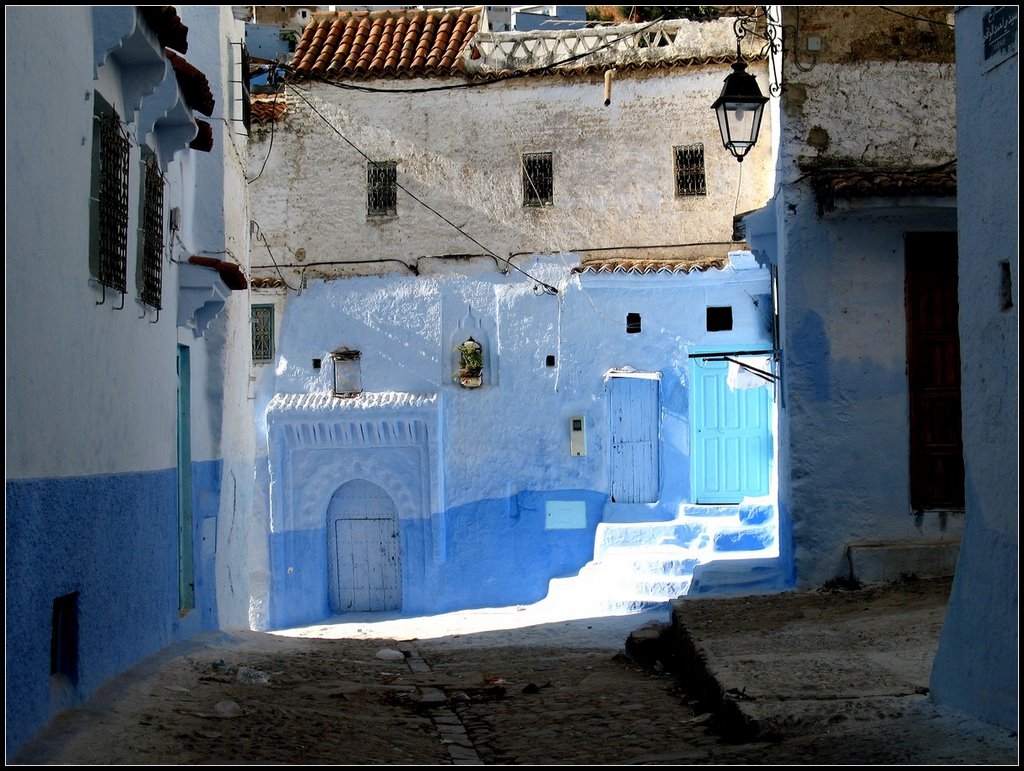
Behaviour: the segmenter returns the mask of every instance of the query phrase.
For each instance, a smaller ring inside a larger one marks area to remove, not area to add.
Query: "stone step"
[[[957,540],[908,542],[885,542],[852,544],[847,547],[851,579],[862,584],[888,583],[912,576],[918,578],[933,578],[954,576],[961,541]]]

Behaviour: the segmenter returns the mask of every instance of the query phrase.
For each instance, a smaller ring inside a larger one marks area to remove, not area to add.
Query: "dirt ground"
[[[700,765],[945,764],[1016,765],[1016,738],[993,742],[989,734],[974,736],[940,717],[923,702],[807,731],[798,724],[769,741],[735,743],[724,740],[716,728],[716,717],[687,692],[687,682],[656,659],[639,662],[624,654],[627,636],[653,619],[649,615],[552,621],[497,631],[462,630],[428,637],[415,635],[415,628],[368,624],[309,628],[290,635],[247,632],[214,634],[183,651],[168,651],[110,683],[81,708],[61,714],[48,730],[13,759],[13,764],[107,765],[290,764],[315,765]]]

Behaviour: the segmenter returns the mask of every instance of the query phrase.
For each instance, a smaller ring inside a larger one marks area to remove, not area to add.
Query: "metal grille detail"
[[[686,146],[674,147],[674,163],[675,193],[676,197],[706,195],[706,181],[703,143]]]
[[[553,205],[553,166],[551,153],[529,153],[523,155],[523,206],[548,206]]]
[[[376,162],[370,161],[368,165],[367,192],[368,198],[367,203],[368,215],[376,216],[397,215],[397,163],[393,161]]]
[[[127,242],[128,232],[128,206],[129,138],[115,111],[99,118],[99,166],[98,217],[98,279],[100,283],[122,293],[126,291]]]
[[[148,158],[144,167],[144,194],[143,207],[141,269],[141,300],[152,308],[161,309],[162,284],[162,268],[164,213],[164,179],[154,158]]]
[[[254,362],[269,362],[273,360],[273,317],[274,305],[253,305],[251,309],[252,329],[252,358]]]

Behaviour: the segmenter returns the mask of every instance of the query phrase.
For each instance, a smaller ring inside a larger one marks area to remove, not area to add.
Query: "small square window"
[[[733,319],[731,306],[725,306],[723,307],[707,307],[707,331],[711,332],[716,331],[727,331],[733,329]]]
[[[523,206],[548,206],[553,205],[553,166],[551,153],[527,153],[522,156],[523,164],[522,172],[523,186]]]
[[[706,195],[706,181],[703,143],[685,146],[678,146],[674,148],[674,164],[675,196],[680,197]]]
[[[367,168],[367,212],[369,216],[392,216],[397,214],[397,163],[393,161],[376,162],[370,161]]]
[[[626,317],[626,332],[630,334],[638,333],[642,332],[641,317],[639,313],[628,313]]]

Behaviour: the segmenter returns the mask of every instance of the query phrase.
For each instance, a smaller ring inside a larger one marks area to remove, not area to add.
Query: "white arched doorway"
[[[333,613],[364,611],[400,610],[402,602],[401,540],[399,530],[397,509],[392,498],[380,487],[366,480],[358,479],[346,483],[336,490],[327,509],[328,575],[330,608]]]

